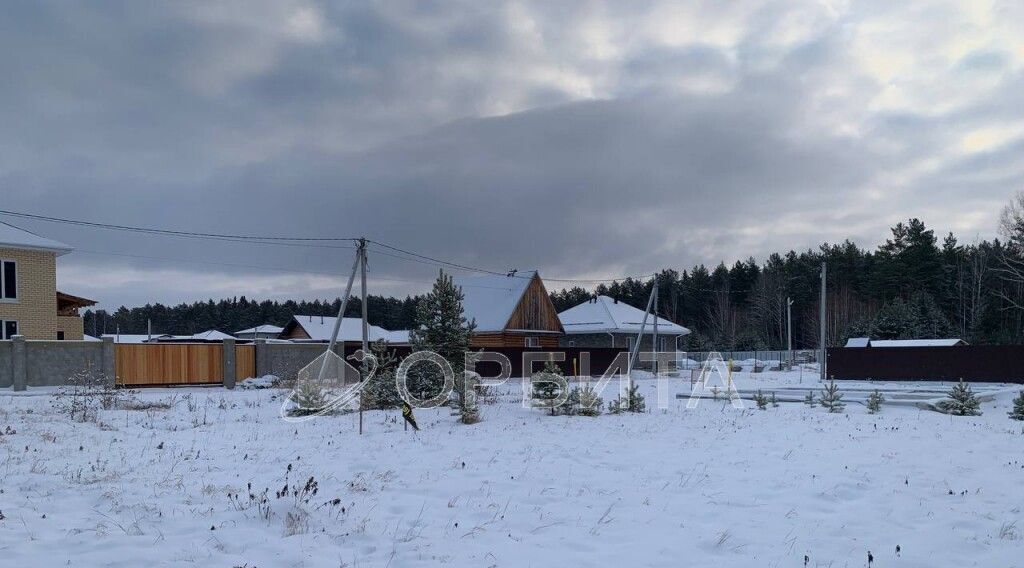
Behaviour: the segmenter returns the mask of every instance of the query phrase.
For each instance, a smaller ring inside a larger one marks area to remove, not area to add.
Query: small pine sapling
[[[639,393],[638,384],[631,382],[626,394],[626,398],[619,397],[609,403],[609,411],[615,414],[623,412],[640,413],[645,412],[646,408],[645,397]]]
[[[287,413],[292,416],[307,416],[320,413],[327,406],[328,401],[324,391],[318,383],[311,381],[306,381],[301,384],[292,396],[293,407]]]
[[[758,410],[766,410],[768,402],[768,398],[759,390],[753,395],[753,399],[757,406]]]
[[[534,407],[549,409],[552,416],[556,413],[555,403],[559,396],[560,392],[560,384],[564,383],[559,367],[554,362],[549,360],[542,371],[534,374],[532,380],[532,384],[533,390],[532,395]]]
[[[875,414],[881,411],[881,406],[885,399],[881,393],[876,389],[867,397],[867,409],[870,414]]]
[[[1024,421],[1024,390],[1022,390],[1014,400],[1013,403],[1013,410],[1009,413],[1009,417],[1014,420]]]
[[[770,400],[771,406],[777,408],[779,405],[776,394],[774,391],[771,393]]]
[[[813,391],[809,391],[804,399],[804,403],[809,406],[812,407],[816,406],[816,400]]]
[[[597,391],[591,385],[587,384],[581,388],[573,389],[577,393],[578,407],[577,413],[584,416],[596,416],[600,415],[603,404],[602,398],[598,396]]]
[[[960,416],[977,416],[982,414],[980,407],[980,402],[970,387],[969,383],[964,383],[962,380],[951,389],[946,400],[939,402],[937,406],[940,411],[948,414]]]
[[[838,387],[833,379],[825,388],[822,392],[820,399],[821,405],[828,410],[829,413],[842,413],[846,405],[842,401],[843,394],[839,392]]]

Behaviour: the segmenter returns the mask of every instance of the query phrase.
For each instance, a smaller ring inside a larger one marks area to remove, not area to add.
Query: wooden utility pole
[[[368,330],[368,306],[367,283],[366,268],[367,264],[366,243],[365,237],[359,240],[359,255],[361,260],[360,264],[362,308],[361,313],[363,363],[362,367],[364,371],[367,369],[366,358],[369,353]],[[359,433],[362,434],[363,430],[363,409],[362,390],[361,388],[359,399]],[[365,376],[361,380],[368,380]]]
[[[819,366],[820,368],[820,379],[823,383],[827,378],[827,360],[826,351],[827,347],[826,324],[827,311],[826,302],[826,263],[824,260],[821,265],[820,280],[820,332],[819,345],[821,350]]]

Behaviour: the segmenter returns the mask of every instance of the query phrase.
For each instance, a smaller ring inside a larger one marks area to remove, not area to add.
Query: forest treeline
[[[869,336],[875,339],[960,337],[973,344],[1021,344],[1024,297],[1021,274],[1012,267],[1023,258],[1024,238],[1007,237],[1007,245],[998,239],[963,244],[951,233],[940,239],[917,218],[892,226],[891,237],[872,251],[849,242],[822,245],[816,250],[771,255],[761,264],[753,258],[710,268],[701,264],[685,270],[665,269],[658,274],[659,315],[693,329],[685,344],[689,350],[783,349],[786,344],[786,301],[792,299],[793,348],[810,348],[818,345],[819,277],[822,260],[827,263],[827,326],[830,345],[840,345],[851,336]],[[231,332],[265,323],[284,325],[293,314],[335,315],[341,301],[255,301],[242,297],[166,306],[160,304],[85,313],[85,333],[145,333],[148,320],[159,333],[188,334],[213,329]],[[559,312],[588,299],[593,293],[604,294],[644,309],[654,281],[627,279],[589,289],[575,287],[550,292]],[[369,295],[369,322],[387,329],[407,329],[412,325],[418,296],[399,298]],[[360,298],[353,298],[346,315],[358,318],[361,308]],[[1024,222],[1017,230],[1024,236]]]

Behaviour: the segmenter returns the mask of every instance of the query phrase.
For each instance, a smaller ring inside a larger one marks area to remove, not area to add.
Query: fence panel
[[[954,381],[1001,382],[1024,383],[1024,346],[1018,345],[999,346],[904,347],[828,348],[827,371],[829,376],[836,379],[863,379],[913,381]]]
[[[219,344],[197,344],[154,343],[150,344],[119,344],[115,346],[115,368],[117,384],[126,386],[151,385],[217,384],[223,382],[223,346]]]
[[[235,350],[236,367],[235,378],[237,382],[251,377],[256,377],[255,345],[236,345]]]

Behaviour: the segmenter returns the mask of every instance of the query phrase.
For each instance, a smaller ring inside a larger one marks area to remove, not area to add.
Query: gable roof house
[[[463,296],[464,317],[468,320],[475,320],[476,326],[471,342],[471,347],[558,347],[558,339],[564,332],[561,321],[539,274],[535,270],[507,276],[496,275],[456,278],[453,282],[462,289]]]
[[[73,251],[68,245],[35,234],[0,221],[0,340],[7,340],[16,335],[23,335],[26,339],[47,340],[61,339],[74,340],[83,340],[83,323],[79,313],[80,308],[95,305],[94,301],[58,291],[56,287],[56,258]]]
[[[635,342],[646,312],[606,295],[597,297],[559,313],[566,335],[562,340],[562,345],[574,347],[612,347],[631,348]],[[676,339],[691,333],[689,329],[659,316],[658,320],[659,346],[657,351],[664,352],[676,351]],[[653,351],[654,317],[649,315],[641,343],[641,349]]]

